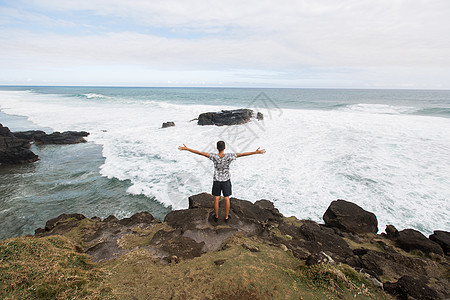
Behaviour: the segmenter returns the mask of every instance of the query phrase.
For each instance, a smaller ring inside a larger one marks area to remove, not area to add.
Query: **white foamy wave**
[[[128,192],[154,197],[160,202],[175,209],[186,208],[188,195],[211,190],[213,167],[209,159],[176,149],[181,144],[207,152],[215,152],[215,141],[222,139],[227,142],[227,151],[240,152],[254,150],[260,146],[267,150],[266,154],[240,158],[232,164],[233,193],[235,197],[248,200],[271,199],[283,214],[321,221],[322,216],[331,201],[340,198],[352,201],[377,215],[381,231],[387,223],[400,228],[412,227],[428,234],[434,229],[450,230],[450,181],[448,177],[450,170],[450,119],[420,116],[379,113],[366,114],[354,109],[343,111],[284,110],[266,117],[263,122],[253,121],[245,125],[224,127],[210,126],[198,126],[192,119],[202,112],[226,109],[218,106],[169,104],[161,102],[93,102],[83,105],[75,98],[71,101],[55,96],[44,96],[22,92],[18,93],[0,92],[0,108],[7,113],[27,116],[35,123],[58,130],[85,130],[90,132],[89,140],[102,145],[105,162],[100,171],[104,176],[132,182]],[[161,123],[174,120],[176,127],[161,129]]]
[[[358,112],[362,113],[383,114],[411,114],[418,111],[418,109],[413,107],[405,106],[395,106],[383,104],[354,104],[339,109],[345,111]]]
[[[110,99],[111,97],[105,95],[93,93],[88,93],[86,94],[82,94],[81,96],[86,98],[89,99]]]

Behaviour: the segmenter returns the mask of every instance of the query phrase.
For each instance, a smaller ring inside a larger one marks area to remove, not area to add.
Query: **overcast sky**
[[[365,0],[229,1],[76,0],[18,0],[0,1],[0,85],[20,84],[31,85],[188,86],[287,87],[314,88],[414,88],[450,89],[450,0]]]

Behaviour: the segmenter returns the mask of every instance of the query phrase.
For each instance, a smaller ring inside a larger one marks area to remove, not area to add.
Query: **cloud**
[[[297,74],[302,70],[327,70],[339,73],[350,70],[356,75],[362,72],[366,74],[396,68],[415,71],[441,69],[440,75],[450,68],[450,39],[447,32],[450,27],[450,1],[403,1],[352,1],[287,1],[274,3],[270,1],[148,1],[90,0],[68,1],[35,0],[22,2],[26,18],[37,25],[46,23],[46,33],[31,28],[15,28],[12,23],[19,18],[16,10],[0,12],[9,16],[8,26],[0,27],[0,55],[4,64],[51,64],[71,66],[82,64],[111,65],[135,65],[156,70],[199,70],[220,71],[253,70],[256,77],[268,73],[280,79],[280,74]],[[61,31],[58,23],[71,27],[83,27],[77,33]],[[99,29],[86,32],[86,26]],[[59,19],[50,16],[60,14]],[[51,26],[59,28],[51,31]]]

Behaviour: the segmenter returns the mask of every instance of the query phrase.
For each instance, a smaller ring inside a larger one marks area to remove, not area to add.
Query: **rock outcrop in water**
[[[210,112],[202,113],[198,116],[198,120],[197,125],[214,125],[218,126],[231,125],[238,125],[246,123],[250,121],[253,116],[253,110],[249,109],[238,109],[234,110],[223,110],[220,112]],[[263,114],[258,111],[257,118],[259,120],[263,120]]]
[[[83,138],[89,136],[89,132],[81,131],[82,132],[75,131],[55,132],[51,134],[47,134],[42,131],[23,131],[21,132],[14,132],[13,134],[17,137],[39,145],[56,144],[71,144],[84,143],[87,141]]]
[[[34,162],[39,159],[37,155],[30,150],[31,144],[26,140],[15,137],[11,132],[8,127],[4,127],[0,123],[0,164],[20,164]]]
[[[229,241],[233,236],[241,235],[265,245],[281,248],[306,265],[337,264],[346,264],[365,276],[374,285],[384,289],[400,299],[445,299],[450,297],[449,262],[442,249],[438,250],[434,246],[440,246],[423,236],[419,238],[415,234],[375,234],[373,227],[376,223],[371,213],[365,211],[355,204],[348,202],[343,205],[352,207],[352,214],[337,213],[336,202],[332,203],[327,211],[333,211],[346,226],[324,225],[308,220],[299,220],[294,217],[286,218],[276,209],[271,201],[261,200],[254,202],[231,198],[230,222],[225,223],[223,219],[224,213],[223,202],[220,203],[219,214],[221,218],[216,223],[213,217],[213,199],[211,194],[203,193],[189,197],[189,209],[171,211],[162,223],[146,211],[118,221],[113,215],[103,220],[97,217],[87,218],[80,214],[63,215],[48,221],[44,229],[36,229],[36,236],[62,235],[77,236],[80,240],[79,250],[92,256],[94,261],[107,261],[138,249],[144,250],[163,263],[174,263],[199,257],[207,253],[227,249]],[[258,246],[247,244],[241,246],[249,252],[259,252]],[[221,266],[226,261],[217,259],[214,264]],[[439,237],[445,236],[448,232],[439,233]],[[395,231],[392,225],[387,231]],[[432,245],[430,251],[424,245]],[[396,240],[387,237],[397,236]],[[356,226],[349,226],[356,221]],[[410,238],[410,243],[404,242]]]
[[[5,127],[0,123],[0,164],[20,164],[34,162],[40,158],[30,150],[31,142],[33,142],[38,145],[55,144],[74,144],[87,142],[84,138],[90,134],[83,131],[79,132],[75,131],[57,132],[50,134],[46,134],[45,132],[36,130],[31,131],[11,132],[8,127]]]

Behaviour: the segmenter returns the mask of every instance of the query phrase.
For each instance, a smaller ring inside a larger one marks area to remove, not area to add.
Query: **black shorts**
[[[212,194],[214,196],[220,196],[222,191],[224,197],[227,197],[231,195],[232,193],[232,189],[231,180],[226,180],[228,181],[213,181]]]

